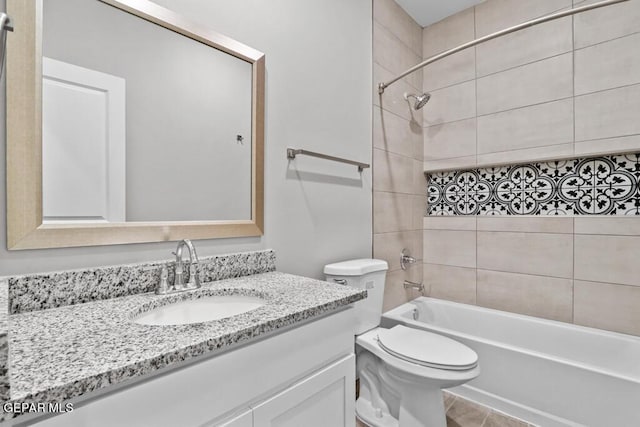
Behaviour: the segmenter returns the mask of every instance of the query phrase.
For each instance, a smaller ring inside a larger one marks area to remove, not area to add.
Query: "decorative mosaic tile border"
[[[167,264],[169,271],[169,282],[173,282],[174,261],[159,261],[148,263],[103,267],[70,271],[29,275],[8,278],[9,312],[12,314],[45,309],[154,291],[159,281],[162,266]],[[208,282],[275,271],[275,253],[271,250],[260,251],[205,257],[200,259],[200,271],[202,282]],[[188,276],[188,262],[185,262],[185,272]]]
[[[471,170],[434,173],[427,175],[428,193],[427,215],[640,215],[640,153],[631,154],[494,167]]]

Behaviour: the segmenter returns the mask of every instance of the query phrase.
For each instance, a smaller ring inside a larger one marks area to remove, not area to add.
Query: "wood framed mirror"
[[[184,18],[148,0],[73,0],[72,10],[53,10],[57,0],[7,0],[7,8],[16,26],[8,38],[7,73],[7,246],[12,250],[254,236],[263,235],[263,181],[265,82],[265,54]],[[90,17],[69,16],[77,13],[84,8]],[[115,20],[102,22],[108,15]]]

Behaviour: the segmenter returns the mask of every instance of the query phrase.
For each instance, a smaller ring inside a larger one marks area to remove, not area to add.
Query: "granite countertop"
[[[326,314],[366,297],[365,291],[289,274],[271,272],[238,278],[206,283],[198,290],[165,296],[148,293],[12,315],[9,322],[11,400],[15,402],[60,402],[115,384],[141,376],[195,357],[226,349],[236,344],[247,342],[266,333]],[[204,295],[230,294],[259,296],[267,301],[265,305],[252,311],[228,318],[190,325],[156,326],[135,324],[131,318],[150,308],[170,302]]]
[[[4,280],[0,280],[0,335],[7,334],[8,330],[8,318],[9,314],[8,303],[8,283]]]

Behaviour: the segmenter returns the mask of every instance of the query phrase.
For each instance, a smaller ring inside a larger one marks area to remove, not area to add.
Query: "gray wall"
[[[289,163],[284,153],[287,147],[299,147],[367,162],[371,161],[371,107],[372,99],[371,54],[371,2],[366,0],[307,0],[244,1],[164,0],[158,2],[267,54],[267,87],[265,159],[265,235],[261,238],[209,240],[196,242],[200,255],[269,248],[276,250],[278,270],[320,278],[324,263],[350,258],[371,256],[372,195],[370,170],[364,171],[361,178],[354,167],[303,157]],[[169,258],[176,243],[164,243],[12,252],[6,251],[5,185],[0,185],[0,209],[3,219],[0,229],[0,274],[14,274]],[[0,115],[4,129],[4,93],[3,89]],[[5,178],[5,166],[3,161],[0,165],[0,177]]]

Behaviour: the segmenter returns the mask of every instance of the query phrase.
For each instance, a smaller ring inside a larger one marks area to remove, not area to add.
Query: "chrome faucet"
[[[172,253],[176,256],[175,267],[175,276],[173,286],[169,287],[167,282],[168,274],[166,266],[163,266],[161,273],[160,281],[156,289],[156,294],[162,295],[196,289],[201,287],[199,272],[199,260],[194,246],[190,240],[186,239],[179,242],[176,251]],[[184,273],[182,255],[183,249],[186,246],[189,252],[189,279],[187,283],[184,282]]]
[[[187,290],[199,288],[201,286],[198,269],[199,265],[199,262],[195,248],[191,241],[187,239],[179,241],[175,254],[176,260],[174,287],[175,291]],[[189,252],[189,258],[190,262],[189,269],[189,280],[185,285],[184,280],[182,254],[184,246],[186,246]]]
[[[412,289],[416,290],[420,292],[424,292],[424,286],[422,283],[418,283],[407,280],[404,280],[404,281],[403,285],[405,289]]]
[[[404,248],[401,252],[400,259],[400,265],[402,270],[406,270],[407,268],[407,264],[412,264],[416,263],[416,259],[413,257],[409,255],[409,253],[408,249]]]

